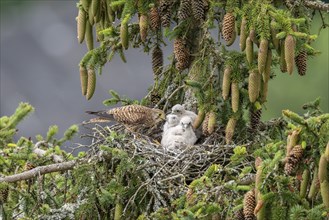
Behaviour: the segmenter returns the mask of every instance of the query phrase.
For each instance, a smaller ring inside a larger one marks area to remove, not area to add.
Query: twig
[[[308,0],[304,0],[304,4],[306,7],[318,10],[329,12],[329,4],[318,0],[314,1]]]
[[[177,93],[186,86],[184,85],[180,85],[182,86],[177,87],[173,92],[167,99],[165,104],[163,108],[163,112],[164,111],[167,109],[169,102],[170,99]]]
[[[0,177],[0,183],[2,182],[6,182],[11,183],[19,181],[24,180],[30,179],[37,176],[37,175],[41,175],[54,172],[63,171],[69,170],[74,168],[74,167],[78,162],[78,160],[73,160],[71,161],[54,164],[44,166],[40,166],[30,170],[26,171],[25,172],[9,176],[4,177]]]

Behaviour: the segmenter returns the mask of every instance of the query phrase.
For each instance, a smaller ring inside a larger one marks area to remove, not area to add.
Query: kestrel
[[[193,123],[197,116],[193,111],[191,111],[185,110],[185,109],[182,105],[178,104],[176,104],[176,105],[172,107],[172,114],[174,114],[178,116],[180,121],[184,116],[187,116],[191,118],[192,122]]]
[[[98,111],[95,112],[91,111],[87,111],[88,114],[91,114],[99,116],[102,119],[110,121],[115,121],[119,123],[121,123],[130,127],[130,126],[134,126],[151,127],[155,125],[160,121],[165,119],[165,114],[162,110],[158,109],[154,109],[139,105],[133,104],[134,105],[129,105],[108,110]]]

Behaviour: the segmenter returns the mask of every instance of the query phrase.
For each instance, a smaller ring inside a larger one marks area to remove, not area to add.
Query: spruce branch
[[[303,1],[305,6],[309,8],[311,8],[317,10],[329,12],[329,4],[318,0],[313,1],[309,0],[305,0]],[[292,2],[294,1],[289,0]]]
[[[81,161],[75,160],[71,160],[73,161],[70,161],[59,163],[49,165],[41,166],[35,168],[18,174],[15,174],[10,176],[0,177],[0,183],[4,182],[11,183],[19,181],[24,180],[30,179],[39,175],[61,171],[64,171],[73,169],[76,164]]]

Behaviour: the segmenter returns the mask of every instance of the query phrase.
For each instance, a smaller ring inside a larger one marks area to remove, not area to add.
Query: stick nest
[[[141,173],[140,178],[144,181],[129,200],[125,208],[125,211],[129,205],[134,203],[139,192],[146,189],[146,194],[151,195],[148,211],[154,211],[162,207],[168,207],[173,200],[186,193],[188,184],[197,178],[201,177],[211,164],[217,164],[224,165],[228,163],[230,157],[233,153],[233,146],[223,144],[223,137],[219,137],[220,134],[215,132],[214,134],[206,139],[202,140],[203,144],[191,146],[182,146],[180,150],[175,152],[166,150],[154,138],[138,133],[134,133],[127,130],[124,126],[118,124],[116,125],[103,127],[98,125],[92,128],[93,132],[92,136],[92,143],[88,154],[93,155],[99,154],[105,160],[112,161],[111,156],[105,156],[99,146],[106,145],[122,150],[127,153],[129,158],[132,160],[137,157],[141,159],[135,170]],[[153,137],[157,138],[159,135],[160,128]],[[113,133],[116,134],[118,138],[113,138]]]

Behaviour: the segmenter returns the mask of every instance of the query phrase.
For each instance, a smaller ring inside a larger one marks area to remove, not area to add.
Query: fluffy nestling
[[[178,104],[176,104],[176,105],[172,107],[172,114],[177,115],[180,121],[184,116],[187,116],[191,118],[192,122],[193,123],[197,116],[193,111],[185,110],[185,109],[182,105]]]
[[[192,119],[188,116],[187,116],[182,117],[182,118],[177,126],[170,128],[165,132],[164,133],[162,138],[161,143],[164,148],[171,149],[176,149],[174,148],[179,147],[183,144],[188,145],[194,145],[197,140],[197,138],[193,130],[192,125]]]

